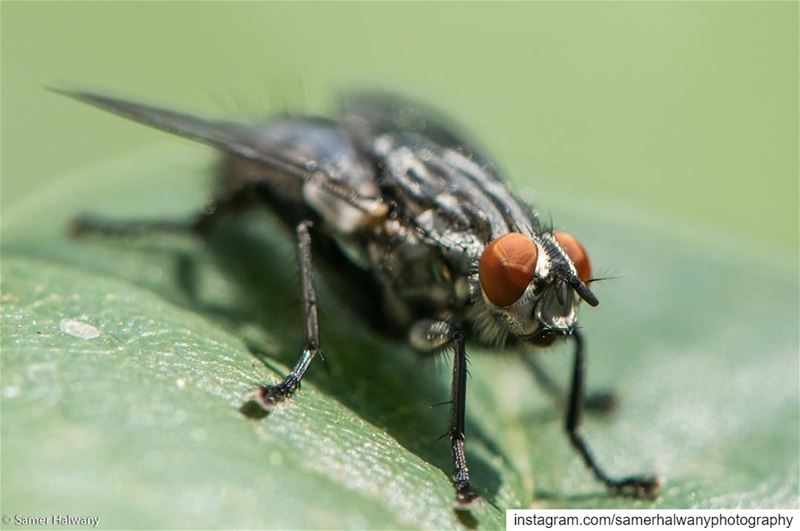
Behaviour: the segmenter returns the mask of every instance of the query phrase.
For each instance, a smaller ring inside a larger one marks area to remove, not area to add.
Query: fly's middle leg
[[[297,225],[296,229],[298,262],[301,279],[301,284],[305,323],[302,354],[294,367],[286,377],[279,383],[273,386],[264,386],[259,391],[260,405],[268,410],[280,401],[292,395],[299,386],[301,380],[313,359],[317,354],[321,356],[316,292],[313,281],[310,226],[312,222],[304,221]]]
[[[467,360],[465,345],[465,335],[463,331],[444,321],[423,320],[414,324],[410,333],[410,339],[413,346],[421,351],[435,351],[447,346],[453,348],[453,375],[451,391],[452,405],[449,427],[451,450],[454,466],[453,481],[456,491],[455,508],[460,509],[466,508],[479,497],[471,487],[465,451],[465,415]]]
[[[580,454],[584,462],[598,480],[604,483],[614,494],[642,498],[648,498],[654,496],[660,488],[658,478],[650,476],[633,476],[619,479],[611,477],[599,466],[579,430],[583,407],[584,395],[585,356],[583,338],[579,330],[574,330],[572,336],[575,342],[575,358],[565,428],[572,444]]]

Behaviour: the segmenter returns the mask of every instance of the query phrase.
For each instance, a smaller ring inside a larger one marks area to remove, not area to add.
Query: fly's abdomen
[[[269,122],[251,129],[253,137],[248,142],[269,157],[287,161],[287,168],[267,165],[236,155],[230,156],[223,166],[222,190],[236,190],[249,183],[259,183],[269,189],[270,200],[287,203],[299,210],[310,210],[335,234],[346,236],[380,222],[388,211],[376,184],[374,168],[346,132],[334,122],[320,119],[285,119]]]

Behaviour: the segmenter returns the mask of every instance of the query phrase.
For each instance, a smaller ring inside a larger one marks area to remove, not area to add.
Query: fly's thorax
[[[383,286],[385,298],[395,306],[393,313],[397,315],[410,315],[418,318],[437,315],[444,310],[457,311],[468,304],[475,297],[468,275],[468,268],[459,268],[458,261],[451,261],[443,251],[430,243],[419,227],[411,226],[402,218],[390,218],[382,224],[380,233],[369,239],[366,245],[369,268]]]
[[[539,342],[543,338],[570,332],[576,324],[578,307],[582,298],[594,306],[596,300],[586,284],[590,279],[590,264],[584,247],[569,234],[559,231],[529,234],[507,233],[486,245],[479,259],[475,281],[480,293],[476,306],[475,320],[485,341],[491,343],[503,343],[508,336]]]

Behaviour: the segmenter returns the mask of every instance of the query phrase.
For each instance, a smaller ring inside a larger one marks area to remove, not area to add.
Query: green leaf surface
[[[453,511],[448,443],[438,438],[447,426],[448,407],[431,407],[448,399],[448,360],[421,359],[402,343],[374,334],[349,311],[341,294],[359,289],[320,279],[321,325],[327,364],[315,362],[299,394],[258,421],[239,413],[248,393],[260,383],[275,383],[298,356],[301,322],[291,236],[266,212],[252,212],[220,227],[208,243],[179,236],[157,236],[128,241],[66,238],[65,226],[73,215],[88,212],[121,218],[185,218],[202,206],[215,168],[212,152],[178,143],[63,178],[2,215],[2,513],[97,515],[101,527],[502,528],[509,507],[798,507],[798,317],[797,266],[789,259],[732,242],[681,222],[530,185],[520,187],[588,246],[597,270],[620,278],[597,285],[600,307],[583,309],[582,321],[588,340],[590,389],[613,387],[621,396],[621,408],[611,417],[586,416],[584,431],[601,463],[613,474],[656,472],[665,480],[662,495],[652,503],[609,497],[587,472],[562,433],[561,409],[541,392],[514,353],[497,353],[472,346],[468,400],[468,451],[474,483],[487,500],[466,517]],[[569,348],[557,345],[541,356],[553,376],[565,383],[570,363]]]

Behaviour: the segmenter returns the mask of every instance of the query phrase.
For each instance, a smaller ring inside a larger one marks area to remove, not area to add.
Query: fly
[[[313,281],[312,250],[325,243],[326,258],[362,277],[380,302],[379,315],[383,330],[403,331],[413,349],[424,352],[453,350],[452,410],[448,431],[454,468],[453,479],[457,508],[466,508],[478,498],[470,480],[465,449],[466,341],[501,349],[521,350],[527,345],[543,347],[561,339],[574,342],[574,365],[567,405],[565,428],[571,443],[595,477],[614,494],[642,498],[656,495],[660,482],[650,475],[616,478],[607,474],[594,457],[579,429],[584,406],[603,408],[609,400],[584,401],[585,350],[583,333],[577,326],[577,311],[581,301],[596,307],[598,300],[591,290],[591,263],[586,249],[573,235],[542,224],[531,207],[518,198],[488,158],[481,155],[432,112],[399,98],[381,94],[363,94],[343,99],[341,116],[334,119],[290,115],[252,124],[207,119],[90,92],[57,89],[61,93],[122,116],[217,148],[226,153],[219,191],[206,208],[188,222],[127,222],[123,224],[84,218],[76,221],[76,231],[122,235],[141,232],[187,230],[202,236],[222,217],[245,206],[270,206],[295,233],[304,307],[304,344],[298,363],[278,385],[260,387],[257,402],[268,411],[295,392],[313,359],[321,354],[316,292]],[[547,391],[559,392],[544,372],[532,366]]]

